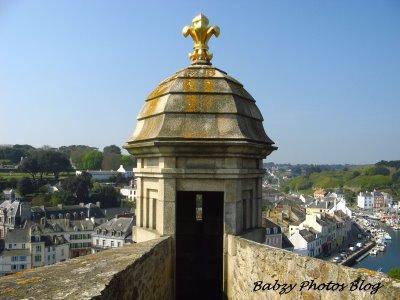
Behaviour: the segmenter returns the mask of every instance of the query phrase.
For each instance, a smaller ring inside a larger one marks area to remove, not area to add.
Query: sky
[[[182,27],[190,24],[193,17],[202,11],[209,19],[211,24],[221,27],[220,37],[211,39],[209,46],[214,55],[213,64],[240,81],[256,100],[263,115],[266,132],[279,148],[266,160],[283,163],[340,163],[361,164],[400,159],[400,0],[365,1],[351,1],[199,1],[84,1],[0,0],[0,144],[30,144],[34,146],[84,144],[101,148],[111,144],[122,146],[135,128],[136,118],[147,96],[162,80],[190,64],[187,55],[192,49],[192,40],[181,35]]]

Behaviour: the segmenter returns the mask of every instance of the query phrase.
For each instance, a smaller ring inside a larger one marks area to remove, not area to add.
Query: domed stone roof
[[[195,140],[246,141],[270,145],[274,143],[266,134],[262,124],[263,118],[252,96],[244,89],[242,84],[222,71],[210,65],[193,65],[176,73],[159,84],[157,88],[150,93],[139,115],[136,129],[127,143],[127,147],[140,142],[155,140],[172,140],[176,141]]]
[[[194,41],[193,51],[188,55],[193,64],[161,82],[157,88],[149,95],[138,117],[138,122],[135,130],[124,147],[133,154],[148,153],[148,146],[172,144],[177,145],[192,144],[196,142],[201,142],[201,146],[216,144],[227,146],[232,145],[245,145],[258,148],[258,152],[267,155],[276,148],[273,141],[266,134],[262,124],[263,118],[252,96],[246,91],[241,83],[228,75],[223,71],[211,66],[212,53],[209,52],[208,42],[211,36],[219,36],[220,30],[218,26],[209,26],[208,20],[202,13],[194,18],[191,26],[185,26],[182,32],[185,37],[190,35]],[[239,149],[232,151],[237,153],[243,151]]]

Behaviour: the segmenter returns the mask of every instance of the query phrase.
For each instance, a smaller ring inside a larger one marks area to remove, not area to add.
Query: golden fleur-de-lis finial
[[[209,26],[209,21],[207,17],[201,13],[192,20],[192,25],[183,27],[182,33],[186,38],[189,34],[194,41],[194,48],[193,52],[189,53],[189,57],[193,64],[211,64],[211,60],[213,56],[208,50],[208,42],[212,35],[219,36],[220,30],[218,26]]]

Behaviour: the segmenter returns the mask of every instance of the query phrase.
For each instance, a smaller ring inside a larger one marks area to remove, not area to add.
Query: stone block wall
[[[229,299],[333,299],[400,299],[400,282],[392,280],[381,273],[363,269],[353,269],[317,259],[300,256],[294,253],[254,242],[241,237],[229,235],[228,240],[227,273],[226,292]]]
[[[108,250],[94,254],[81,257],[50,266],[28,270],[4,277],[0,277],[0,299],[136,299],[173,299],[173,291],[172,254],[171,248],[172,244],[170,237],[164,237],[155,240]]]

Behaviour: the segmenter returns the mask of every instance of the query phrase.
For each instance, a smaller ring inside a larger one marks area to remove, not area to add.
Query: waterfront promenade
[[[362,248],[350,255],[344,260],[339,264],[341,264],[347,266],[353,266],[357,261],[357,259],[361,257],[365,254],[377,244],[373,241],[369,241],[371,242],[367,242]]]

